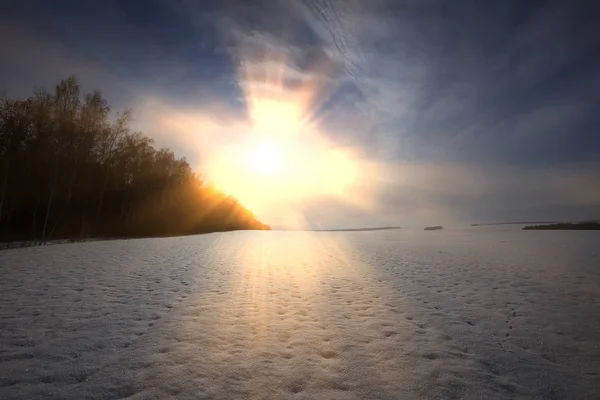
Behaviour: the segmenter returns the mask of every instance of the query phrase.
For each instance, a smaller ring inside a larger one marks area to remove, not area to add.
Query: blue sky
[[[319,66],[317,77],[321,90],[311,112],[333,144],[352,148],[364,162],[377,165],[377,173],[356,183],[356,190],[368,193],[370,206],[364,208],[329,197],[315,198],[301,206],[308,222],[313,227],[346,227],[399,224],[464,223],[499,220],[600,218],[600,30],[597,26],[600,3],[592,1],[358,1],[293,0],[225,1],[34,1],[3,1],[0,20],[0,48],[5,56],[0,64],[0,88],[10,95],[25,96],[36,86],[50,86],[67,75],[76,74],[87,89],[99,88],[116,110],[131,106],[137,114],[136,125],[202,169],[203,150],[194,148],[177,131],[157,130],[147,100],[153,98],[169,110],[213,109],[226,110],[225,124],[233,117],[244,118],[248,106],[244,93],[246,83],[239,73],[241,64],[250,61],[259,72],[266,60],[257,54],[285,54],[285,82],[303,82]],[[265,217],[277,221],[276,214]]]

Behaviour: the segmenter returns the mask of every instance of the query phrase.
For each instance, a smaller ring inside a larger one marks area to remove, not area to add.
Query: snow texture
[[[600,397],[600,238],[597,232],[527,231],[476,228],[433,232],[412,230],[367,232],[233,232],[189,237],[81,243],[0,251],[0,399],[8,399],[386,399],[596,399]]]

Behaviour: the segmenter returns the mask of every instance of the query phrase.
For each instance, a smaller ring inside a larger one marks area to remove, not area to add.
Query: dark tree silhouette
[[[180,235],[242,229],[269,229],[234,199],[220,192],[192,171],[185,158],[177,159],[170,149],[156,149],[151,139],[138,132],[131,132],[128,127],[130,112],[124,112],[111,120],[109,105],[98,91],[82,95],[80,86],[73,76],[57,84],[53,93],[38,89],[34,95],[24,100],[15,100],[0,96],[0,241],[30,240],[36,243],[43,243],[50,239],[66,238],[155,236]]]

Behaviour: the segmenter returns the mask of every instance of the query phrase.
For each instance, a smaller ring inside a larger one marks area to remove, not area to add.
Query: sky
[[[390,226],[456,225],[499,221],[600,219],[600,27],[600,2],[586,1],[298,0],[145,0],[67,1],[11,0],[0,3],[0,91],[17,98],[29,95],[35,87],[51,87],[64,77],[76,75],[86,90],[100,89],[115,111],[133,109],[135,127],[155,139],[158,146],[170,147],[207,178],[235,196],[272,227],[305,227],[321,229]],[[239,161],[247,149],[256,171]]]

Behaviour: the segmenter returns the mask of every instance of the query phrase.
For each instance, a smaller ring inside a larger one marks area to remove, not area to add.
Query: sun
[[[289,207],[301,208],[301,204],[320,198],[336,197],[348,201],[355,201],[358,196],[350,191],[359,174],[358,164],[350,150],[338,148],[327,139],[325,134],[314,124],[307,123],[297,116],[301,114],[290,104],[274,102],[266,99],[264,102],[257,101],[251,121],[245,128],[245,136],[228,145],[227,150],[221,151],[210,164],[209,176],[213,177],[219,188],[238,199],[258,215],[267,214],[283,207],[287,207],[285,212],[289,213]]]
[[[276,217],[276,225],[295,228],[306,227],[305,216],[318,209],[318,204],[338,204],[365,210],[373,209],[374,185],[369,177],[377,175],[377,168],[360,149],[354,148],[345,132],[344,112],[330,107],[330,95],[336,80],[338,63],[325,54],[299,58],[285,47],[268,45],[264,50],[254,39],[239,46],[237,80],[238,87],[241,91],[240,104],[231,110],[227,104],[208,104],[207,109],[174,116],[168,120],[184,133],[190,145],[197,145],[202,156],[197,166],[203,170],[203,178],[215,188],[234,198],[265,222]],[[348,122],[356,121],[360,125],[348,127],[354,131],[361,126],[361,115],[351,115]],[[326,213],[330,209],[322,208],[317,213]]]
[[[257,215],[265,220],[274,215],[286,220],[284,226],[302,227],[305,210],[320,201],[333,200],[351,204],[362,204],[363,200],[356,189],[364,173],[359,166],[358,152],[333,140],[334,135],[327,131],[325,115],[321,106],[327,98],[328,84],[328,67],[322,70],[319,62],[300,72],[286,56],[270,58],[268,51],[263,61],[261,55],[243,54],[251,59],[239,64],[240,81],[246,114],[243,119],[231,118],[238,123],[232,130],[236,132],[227,138],[217,152],[212,152],[205,164],[208,178],[221,190],[237,199]]]
[[[273,142],[263,142],[257,144],[250,154],[250,162],[252,166],[258,173],[266,175],[274,175],[282,172],[282,149]]]

